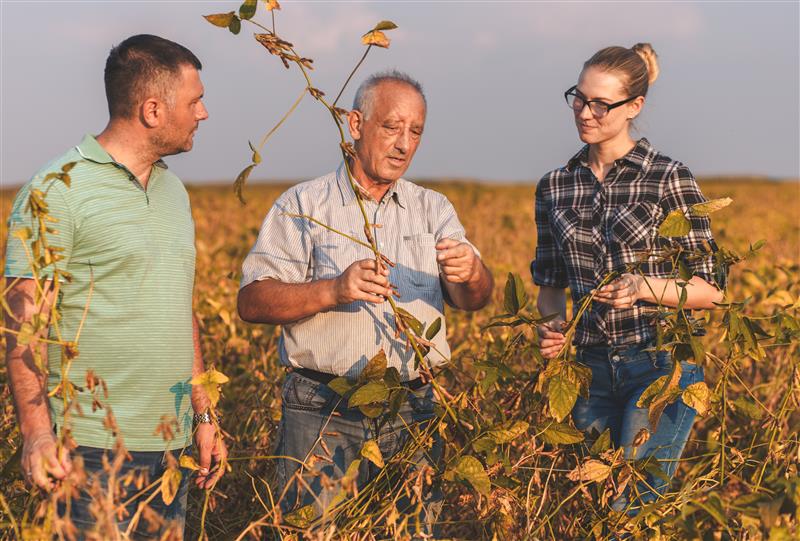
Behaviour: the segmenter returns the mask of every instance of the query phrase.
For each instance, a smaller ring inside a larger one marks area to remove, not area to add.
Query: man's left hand
[[[479,259],[473,249],[469,244],[444,237],[436,244],[437,256],[437,262],[440,267],[442,275],[447,282],[454,283],[467,283],[474,279],[478,275]]]
[[[224,473],[228,451],[222,439],[222,435],[217,433],[216,427],[210,423],[200,423],[197,427],[195,433],[195,443],[198,449],[199,455],[199,464],[200,468],[197,472],[197,476],[195,482],[197,486],[204,489],[208,488],[212,488]]]

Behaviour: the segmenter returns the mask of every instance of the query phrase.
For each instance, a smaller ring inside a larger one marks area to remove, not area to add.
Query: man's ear
[[[348,126],[350,134],[353,140],[356,141],[360,139],[362,135],[363,126],[364,120],[364,116],[362,112],[354,108],[348,115]]]
[[[157,127],[163,124],[164,114],[164,104],[154,98],[149,98],[144,101],[140,107],[140,115],[142,123],[149,128]]]

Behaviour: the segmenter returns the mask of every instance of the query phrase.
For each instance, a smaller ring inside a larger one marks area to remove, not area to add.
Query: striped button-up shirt
[[[306,219],[289,216],[296,213],[308,216],[365,242],[363,219],[342,163],[336,172],[294,186],[279,197],[264,220],[257,241],[243,264],[242,288],[256,280],[273,279],[286,283],[304,283],[338,277],[355,261],[375,258],[371,250]],[[436,367],[450,357],[443,312],[443,295],[436,258],[435,244],[444,237],[467,243],[465,232],[451,203],[441,194],[399,178],[379,202],[365,199],[364,204],[370,221],[379,226],[373,229],[379,249],[396,265],[390,269],[389,280],[399,288],[400,296],[396,303],[427,325],[442,317],[442,328],[433,340],[434,345],[427,357],[429,364]],[[355,301],[282,326],[280,357],[282,364],[351,377],[357,376],[370,358],[383,348],[388,358],[388,366],[398,368],[403,380],[415,379],[418,375],[414,367],[414,352],[406,344],[405,336],[396,337],[394,316],[388,302],[377,304],[361,301]]]
[[[538,239],[535,258],[531,265],[534,284],[557,288],[570,288],[574,309],[579,300],[599,284],[605,275],[613,271],[622,272],[641,259],[641,255],[664,246],[668,241],[657,236],[658,227],[669,212],[675,209],[686,211],[692,205],[706,201],[688,167],[657,152],[643,137],[629,153],[617,161],[601,183],[588,166],[588,145],[572,158],[566,166],[546,174],[538,184],[536,192],[536,222]],[[606,344],[617,346],[646,343],[655,337],[655,329],[651,305],[639,300],[632,308],[615,308],[596,302],[578,323],[574,344],[582,346]],[[691,232],[677,240],[686,251],[706,251],[707,257],[683,261],[691,271],[708,282],[724,286],[724,275],[715,272],[711,251],[716,251],[708,217],[691,215]],[[650,257],[641,264],[640,269],[645,277],[675,278],[672,262]]]

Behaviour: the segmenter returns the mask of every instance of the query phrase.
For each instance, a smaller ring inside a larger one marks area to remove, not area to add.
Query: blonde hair
[[[583,69],[590,67],[595,67],[622,75],[623,87],[628,96],[646,96],[649,86],[654,83],[660,72],[656,53],[649,43],[638,43],[630,48],[615,46],[607,47],[599,51],[584,63]]]

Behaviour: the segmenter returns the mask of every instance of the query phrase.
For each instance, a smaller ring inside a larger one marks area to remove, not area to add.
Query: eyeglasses
[[[594,118],[602,118],[611,110],[632,101],[639,96],[633,96],[624,100],[609,104],[599,100],[587,100],[577,89],[577,85],[569,88],[564,94],[565,99],[569,107],[576,113],[580,113],[587,104]]]

